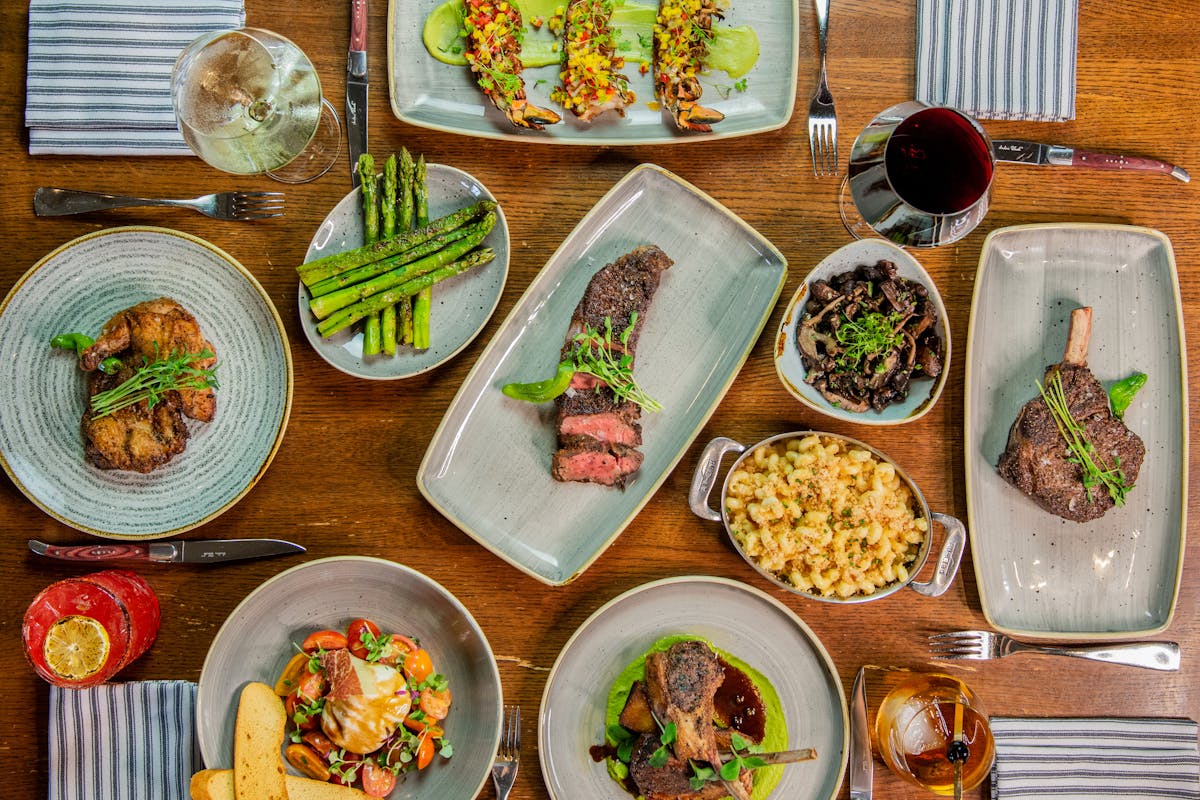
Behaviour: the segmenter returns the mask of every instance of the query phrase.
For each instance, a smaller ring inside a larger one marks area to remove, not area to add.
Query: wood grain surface
[[[1,292],[50,249],[89,231],[128,224],[161,225],[204,237],[243,262],[263,284],[285,320],[295,361],[296,393],[287,435],[270,469],[242,502],[188,538],[263,537],[291,539],[309,548],[303,560],[350,553],[390,558],[417,568],[453,591],[483,626],[498,658],[506,700],[521,704],[526,722],[520,774],[512,798],[547,798],[538,764],[536,721],[546,674],[569,636],[601,604],[633,586],[670,575],[709,574],[740,579],[781,599],[811,626],[829,650],[847,689],[861,664],[920,668],[928,664],[922,641],[929,631],[985,627],[968,552],[961,577],[944,597],[929,600],[907,590],[878,603],[841,607],[790,596],[759,578],[730,548],[720,527],[692,516],[685,498],[701,444],[723,434],[749,443],[783,431],[816,428],[857,436],[886,451],[912,475],[933,508],[966,518],[962,431],[965,340],[976,266],[986,232],[1019,223],[1077,221],[1124,223],[1153,227],[1169,235],[1177,258],[1188,340],[1200,343],[1200,181],[1186,185],[1155,175],[1003,166],[997,172],[992,210],[980,228],[958,244],[916,254],[935,279],[949,310],[955,353],[948,387],[930,415],[899,428],[872,429],[834,422],[802,408],[774,376],[769,335],[761,338],[724,401],[647,507],[593,566],[568,586],[549,588],[495,558],[427,505],[414,485],[417,465],[452,396],[504,316],[571,228],[616,181],[638,162],[656,162],[708,192],[768,237],[791,262],[784,301],[818,260],[849,240],[835,209],[838,180],[813,178],[804,119],[816,72],[815,16],[802,2],[797,113],[783,130],[741,139],[651,147],[565,147],[485,141],[409,127],[393,118],[386,98],[386,4],[373,0],[370,10],[370,147],[377,154],[406,147],[478,176],[503,204],[512,232],[512,266],[499,308],[481,336],[450,364],[400,383],[357,381],[327,366],[306,343],[297,318],[295,268],[324,214],[351,188],[347,163],[313,184],[287,188],[287,217],[259,223],[218,222],[184,210],[147,209],[35,219],[30,200],[41,184],[182,198],[224,189],[277,190],[272,180],[222,175],[194,158],[30,157],[23,119],[27,5],[3,3],[0,65],[3,189],[0,193]],[[1191,2],[1097,0],[1080,4],[1077,120],[1056,124],[985,122],[995,138],[1026,138],[1160,158],[1200,172],[1196,75],[1200,73],[1200,43]],[[1175,620],[1161,637],[1183,644],[1183,669],[1166,674],[1080,661],[1022,657],[952,668],[978,692],[993,715],[1147,715],[1200,717],[1200,623],[1194,574],[1200,537],[1191,535]],[[64,545],[88,538],[41,513],[6,477],[0,479],[0,582],[8,599],[0,623],[0,671],[11,690],[0,707],[0,749],[8,765],[4,795],[15,799],[46,796],[48,687],[35,677],[21,653],[20,619],[32,596],[53,581],[92,570],[39,558],[25,549],[29,537]],[[843,170],[856,131],[881,109],[912,96],[915,3],[898,0],[838,0],[833,7],[828,70],[838,109]],[[162,600],[163,621],[157,644],[120,677],[197,679],[212,636],[235,605],[262,581],[302,560],[285,558],[212,567],[139,567]],[[301,44],[318,66],[329,98],[341,108],[350,4],[247,1],[248,23],[271,28]],[[877,797],[920,796],[877,764]],[[1192,470],[1190,519],[1198,519],[1200,470]],[[782,300],[767,326],[779,323]]]

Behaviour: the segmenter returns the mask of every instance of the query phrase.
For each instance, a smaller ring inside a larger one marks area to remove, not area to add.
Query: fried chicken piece
[[[205,339],[194,316],[175,301],[166,297],[141,303],[117,313],[103,327],[101,333],[92,346],[83,351],[79,362],[86,371],[95,371],[102,361],[111,356],[119,356],[127,365],[142,366],[143,358],[150,362],[178,353],[199,353],[207,349],[215,354],[211,357],[192,361],[191,366],[201,369],[211,368],[216,362],[215,351],[211,343]],[[187,417],[205,422],[211,421],[215,417],[216,403],[215,393],[212,387],[200,390],[179,390],[178,395],[178,408]]]
[[[90,461],[101,469],[126,470],[148,473],[166,463],[185,449],[188,436],[187,425],[181,412],[181,401],[178,393],[170,392],[151,409],[145,400],[97,419],[89,406],[83,416],[81,425],[85,443],[85,452]],[[133,375],[134,368],[127,366],[111,376],[99,371],[91,372],[88,382],[89,397],[115,387]]]

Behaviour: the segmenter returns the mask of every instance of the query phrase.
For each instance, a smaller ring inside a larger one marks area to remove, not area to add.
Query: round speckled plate
[[[283,437],[292,401],[292,363],[282,322],[270,300],[255,278],[228,254],[198,237],[162,228],[126,227],[101,230],[68,242],[41,259],[16,284],[0,307],[0,461],[18,488],[49,515],[70,526],[98,536],[124,539],[155,538],[189,530],[218,516],[244,496],[266,470]],[[186,451],[150,474],[97,469],[85,459],[80,421],[85,405],[85,376],[72,355],[48,345],[57,333],[80,332],[94,337],[115,313],[140,302],[164,296],[172,298],[193,313],[218,355],[217,415],[211,423],[188,422],[190,437]]]
[[[911,254],[892,243],[881,239],[862,239],[845,245],[823,259],[807,276],[790,301],[781,321],[776,339],[775,364],[777,374],[787,391],[809,408],[836,419],[863,425],[887,426],[913,421],[925,415],[936,403],[947,381],[951,354],[948,317],[944,304],[933,280],[921,265]],[[876,263],[885,259],[896,264],[898,275],[925,286],[937,314],[937,321],[934,327],[944,346],[943,369],[937,379],[913,378],[908,396],[904,401],[892,404],[880,411],[856,412],[836,407],[806,381],[807,372],[799,351],[796,339],[798,326],[809,298],[809,287],[815,280],[826,280],[862,265]]]
[[[545,784],[554,800],[588,797],[597,800],[622,800],[630,795],[608,775],[606,765],[589,758],[589,748],[604,742],[606,701],[610,686],[623,669],[662,637],[677,634],[694,635],[739,658],[765,676],[778,692],[788,728],[788,749],[815,747],[818,759],[788,766],[770,797],[791,800],[831,800],[837,796],[845,772],[849,724],[843,687],[831,658],[814,633],[794,612],[767,594],[743,583],[718,577],[686,576],[656,581],[634,588],[608,602],[587,619],[568,641],[552,669],[543,694],[538,729],[538,749]]]
[[[510,252],[508,227],[502,210],[497,206],[497,222],[483,244],[496,252],[491,262],[434,285],[430,319],[430,348],[422,351],[399,345],[396,355],[362,356],[362,324],[322,339],[316,328],[317,320],[309,309],[310,296],[303,284],[299,284],[298,303],[302,327],[309,342],[321,357],[337,369],[356,377],[380,380],[406,378],[433,369],[456,355],[479,334],[498,304],[507,276]],[[360,246],[364,242],[360,190],[356,189],[345,196],[326,217],[310,243],[305,262]],[[441,164],[427,164],[429,218],[434,219],[483,199],[495,199],[482,184],[466,172]]]
[[[215,636],[200,673],[196,704],[197,735],[204,762],[208,768],[232,768],[238,698],[243,687],[253,680],[273,685],[303,637],[322,628],[343,629],[354,619],[362,616],[378,624],[384,632],[402,633],[416,639],[428,650],[436,670],[447,677],[454,701],[443,726],[454,751],[449,761],[438,757],[427,769],[407,774],[391,793],[390,800],[434,800],[476,798],[488,778],[500,738],[503,691],[495,659],[484,633],[466,607],[440,584],[411,568],[383,559],[347,556],[316,560],[283,571],[254,590],[233,610]]]

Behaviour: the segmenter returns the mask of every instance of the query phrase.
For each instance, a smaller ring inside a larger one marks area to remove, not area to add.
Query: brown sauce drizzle
[[[723,659],[718,659],[725,672],[725,678],[714,697],[715,716],[719,722],[728,726],[753,742],[761,742],[765,736],[766,718],[766,711],[759,693],[746,673],[728,663]]]

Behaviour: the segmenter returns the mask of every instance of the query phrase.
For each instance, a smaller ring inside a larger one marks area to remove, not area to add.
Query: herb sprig
[[[847,348],[838,359],[838,365],[847,370],[856,371],[863,360],[888,353],[900,347],[903,343],[903,334],[896,329],[903,318],[898,312],[886,315],[878,312],[869,312],[853,320],[843,314],[843,323],[837,328],[836,335],[837,342]]]
[[[1072,417],[1059,372],[1055,369],[1044,386],[1038,381],[1038,389],[1051,414],[1060,434],[1067,444],[1071,454],[1067,461],[1079,465],[1088,502],[1093,502],[1092,489],[1100,487],[1106,490],[1116,506],[1123,506],[1128,492],[1132,487],[1120,467],[1120,458],[1114,455],[1114,463],[1111,468],[1104,462],[1087,436],[1086,429]]]
[[[585,323],[585,330],[573,338],[575,347],[567,359],[572,362],[576,372],[590,374],[604,382],[619,400],[628,400],[651,412],[662,411],[662,406],[645,392],[635,380],[632,369],[633,357],[627,350],[629,339],[637,323],[638,315],[636,311],[630,315],[630,323],[619,335],[615,342],[611,318],[606,316],[602,332]]]
[[[114,388],[98,393],[91,398],[91,407],[95,418],[104,417],[145,400],[152,409],[171,390],[189,389],[198,390],[218,387],[214,368],[199,368],[192,366],[193,362],[214,357],[214,353],[206,348],[198,353],[185,353],[173,352],[166,358],[151,360],[143,355],[143,364],[131,377]]]

